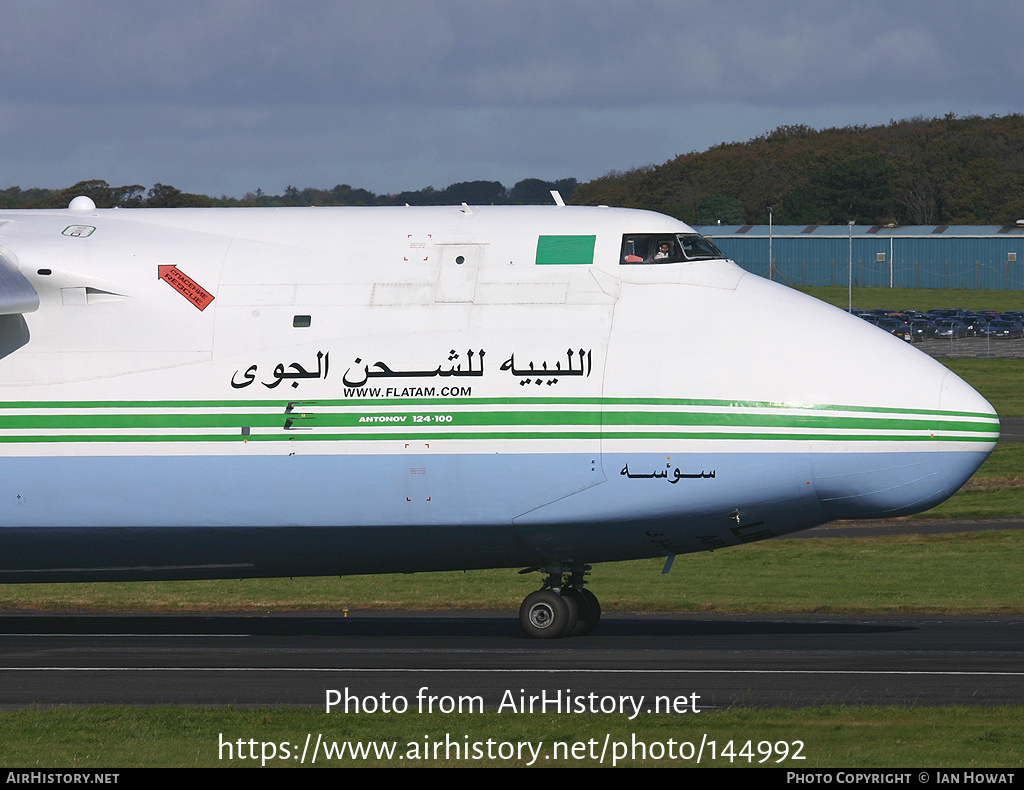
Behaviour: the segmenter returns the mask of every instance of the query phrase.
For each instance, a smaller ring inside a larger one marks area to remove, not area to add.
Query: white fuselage
[[[683,251],[695,236],[685,224],[651,212],[585,207],[380,208],[0,211],[0,261],[28,282],[10,284],[7,315],[0,315],[0,581],[340,574],[590,562],[675,554],[735,545],[843,518],[896,516],[925,509],[950,496],[978,467],[998,439],[998,422],[989,404],[946,368],[895,338],[815,299],[744,272],[730,260]],[[679,240],[678,260],[663,262],[638,248],[663,239]]]

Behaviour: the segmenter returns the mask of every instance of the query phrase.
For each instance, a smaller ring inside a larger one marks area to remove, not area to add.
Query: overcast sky
[[[385,193],[481,178],[512,184],[524,178],[587,180],[725,142],[746,140],[788,123],[817,127],[878,124],[914,116],[1009,114],[1024,111],[1024,8],[1022,0],[774,0],[367,0],[202,0],[4,0],[0,6],[0,186],[57,188],[97,177],[114,185],[168,183],[185,191],[241,197],[247,191],[281,192],[287,185],[330,188],[341,182]]]

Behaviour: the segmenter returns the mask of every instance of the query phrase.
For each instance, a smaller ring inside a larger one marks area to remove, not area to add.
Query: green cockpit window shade
[[[593,264],[596,239],[595,235],[583,236],[539,236],[538,240],[536,260],[536,265],[577,264]]]

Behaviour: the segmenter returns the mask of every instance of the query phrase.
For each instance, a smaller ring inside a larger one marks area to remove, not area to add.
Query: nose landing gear
[[[575,565],[527,569],[523,572],[538,570],[548,574],[541,589],[532,593],[525,598],[520,609],[520,622],[528,634],[536,638],[554,638],[589,634],[600,621],[601,608],[597,597],[584,587],[584,577],[590,569],[590,565]]]

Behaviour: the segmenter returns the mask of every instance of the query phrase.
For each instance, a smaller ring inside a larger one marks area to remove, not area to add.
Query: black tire
[[[579,619],[570,636],[581,636],[589,634],[599,623],[601,615],[600,603],[595,595],[585,588],[577,588],[566,588],[562,590],[563,597],[573,597],[576,601],[579,612]]]
[[[576,600],[566,598],[551,590],[544,589],[532,593],[525,598],[520,609],[520,621],[525,631],[532,637],[544,639],[557,638],[571,632],[575,627],[579,617],[579,612]]]

